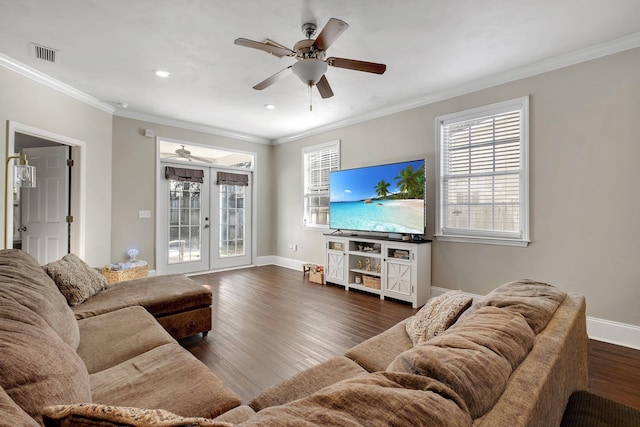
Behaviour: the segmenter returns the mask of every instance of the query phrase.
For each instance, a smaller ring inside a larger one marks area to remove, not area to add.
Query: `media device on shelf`
[[[390,238],[402,239],[407,236],[418,241],[426,231],[425,176],[425,159],[414,160],[350,169],[332,171],[329,176],[330,190],[329,220],[331,230],[356,231],[388,234]]]

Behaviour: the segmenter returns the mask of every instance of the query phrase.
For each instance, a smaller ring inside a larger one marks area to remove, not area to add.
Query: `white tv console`
[[[347,290],[356,289],[378,295],[383,299],[387,297],[409,302],[416,308],[425,304],[431,293],[431,240],[411,241],[404,241],[380,237],[373,237],[353,235],[327,234],[325,238],[325,282],[341,285]]]

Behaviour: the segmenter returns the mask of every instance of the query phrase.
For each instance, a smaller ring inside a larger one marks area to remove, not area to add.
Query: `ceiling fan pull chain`
[[[309,98],[310,112],[312,112],[312,86],[310,83],[308,86]]]

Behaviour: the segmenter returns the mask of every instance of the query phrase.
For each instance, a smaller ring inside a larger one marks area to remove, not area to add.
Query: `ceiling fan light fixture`
[[[323,76],[327,69],[327,62],[313,58],[300,60],[292,66],[292,72],[304,83],[308,85],[315,85]]]

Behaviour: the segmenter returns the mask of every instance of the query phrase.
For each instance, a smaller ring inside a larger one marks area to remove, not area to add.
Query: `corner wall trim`
[[[23,76],[33,80],[73,98],[85,103],[102,111],[111,114],[115,111],[114,107],[64,83],[49,76],[0,52],[0,65],[13,71]]]

